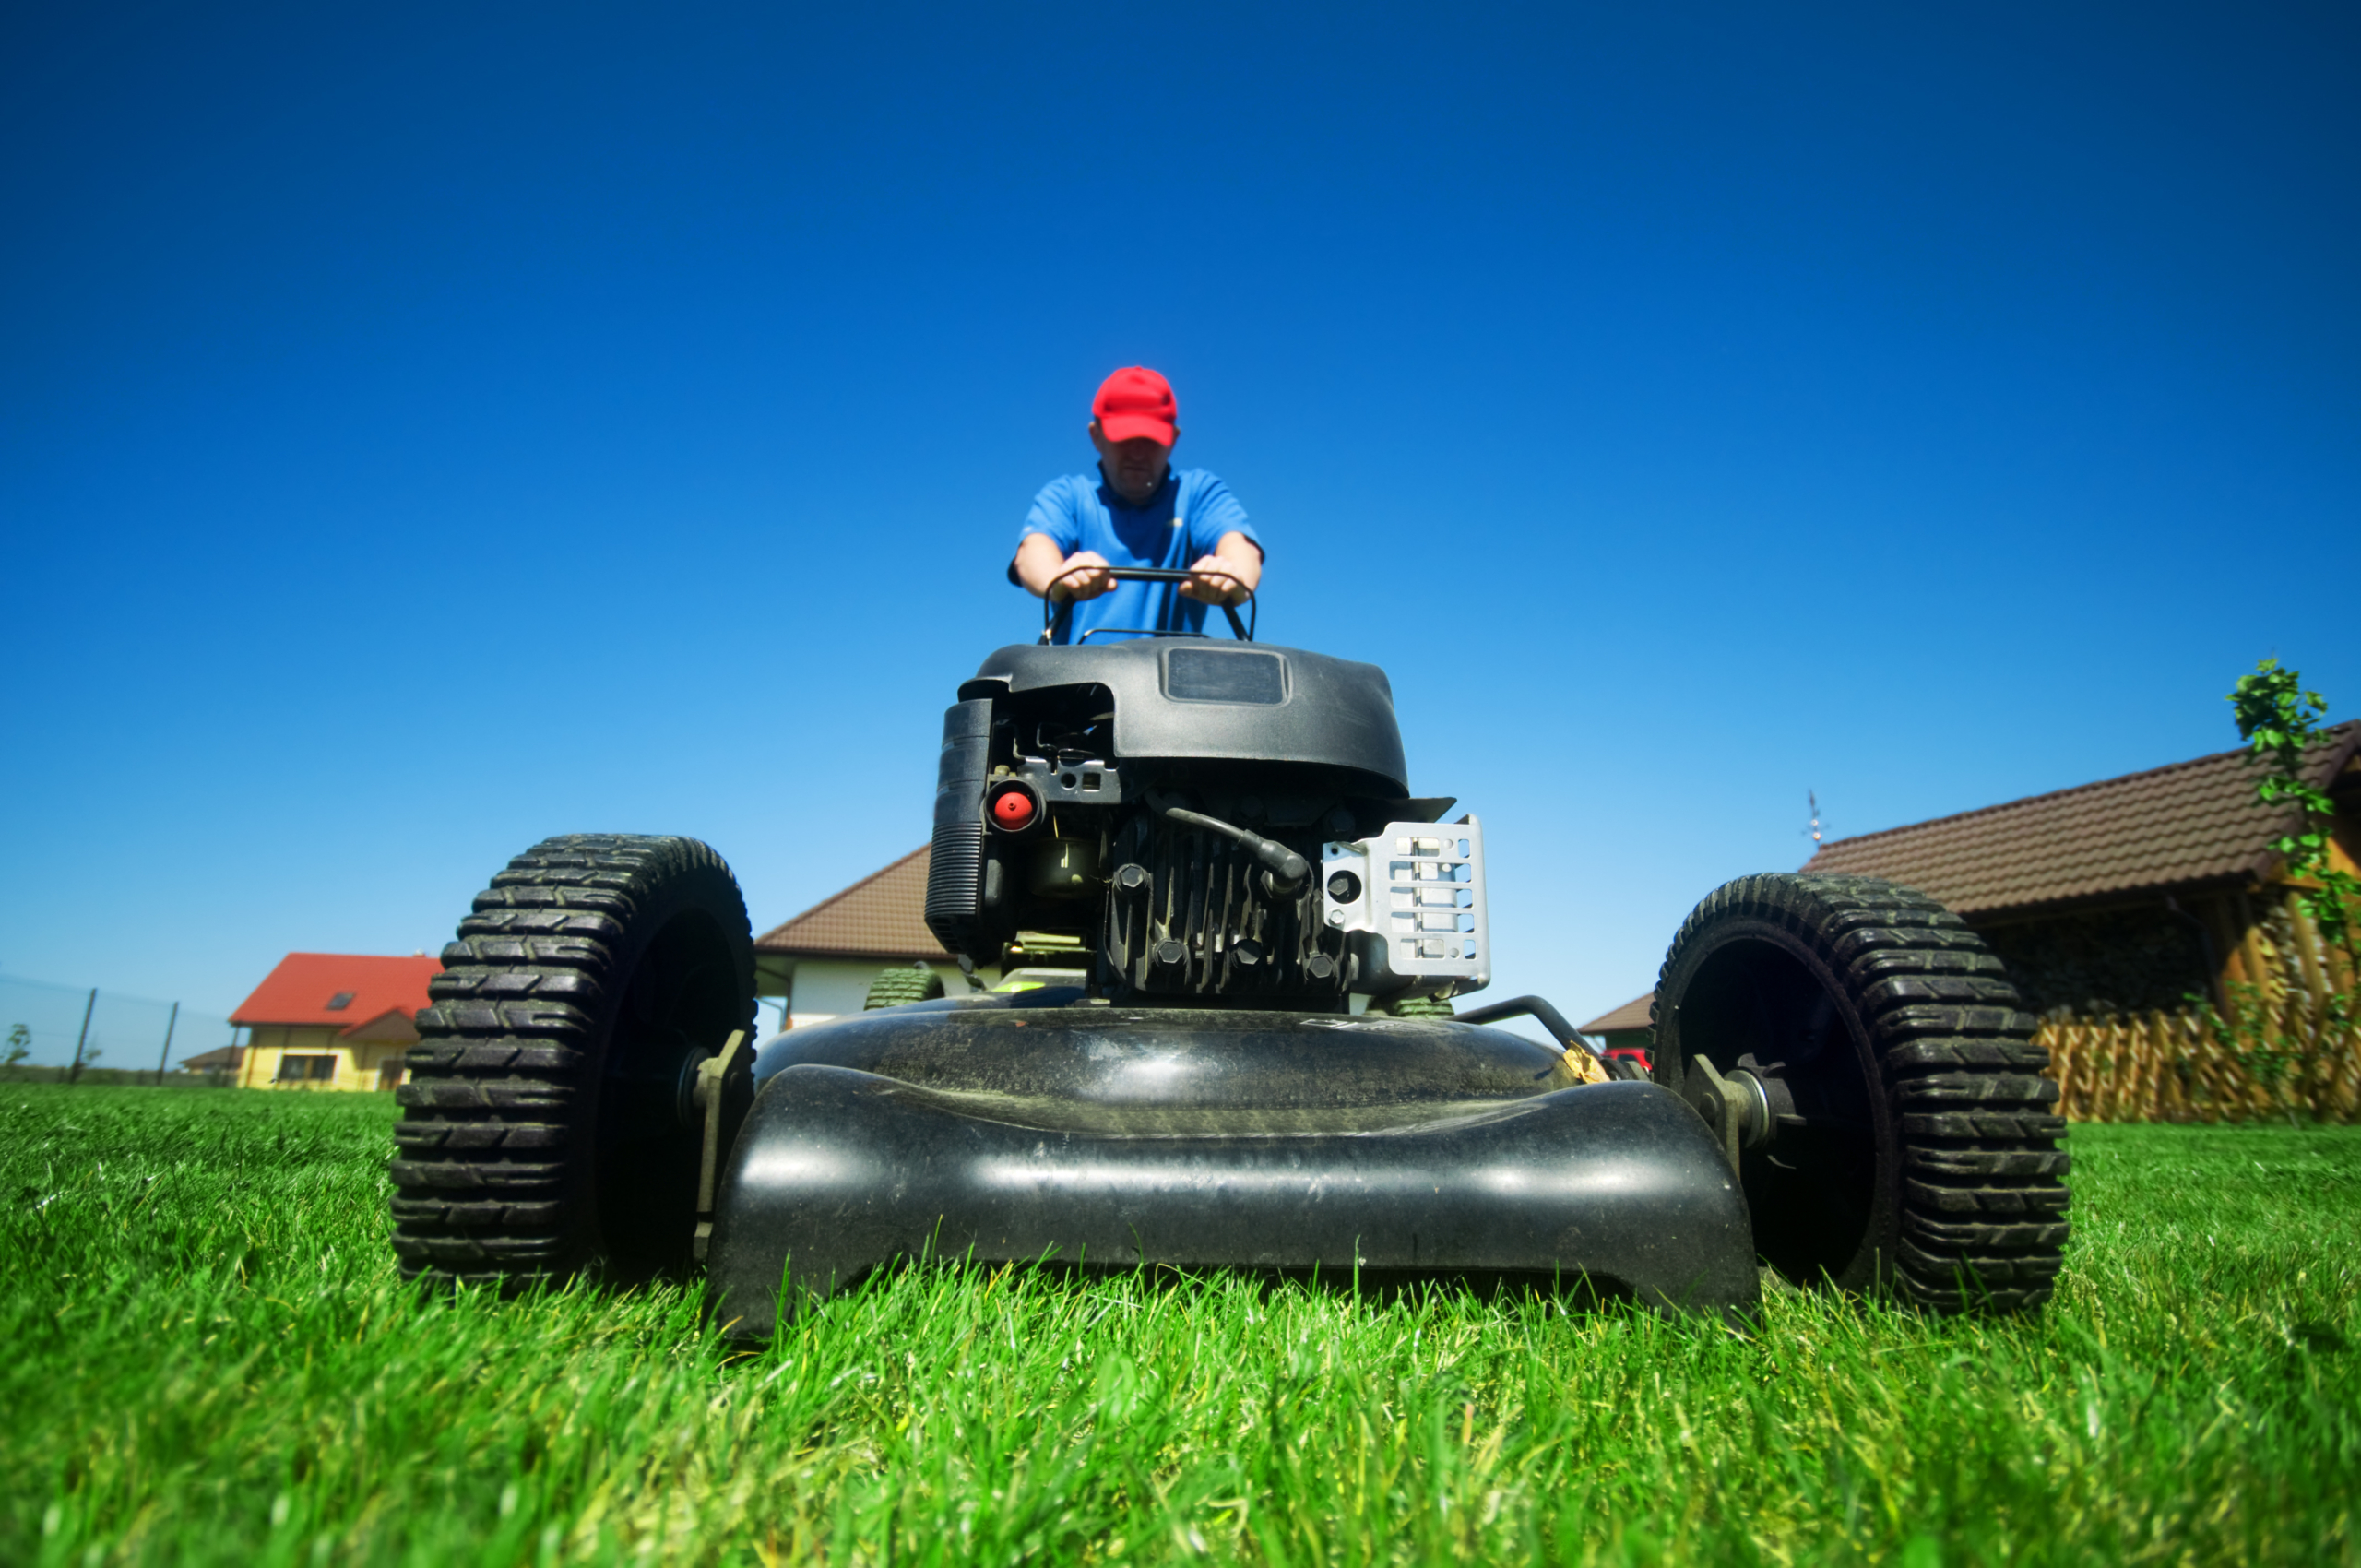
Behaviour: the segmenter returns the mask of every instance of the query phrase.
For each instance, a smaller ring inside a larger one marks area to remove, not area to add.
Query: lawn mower
[[[1412,796],[1388,678],[1375,666],[1253,641],[1251,600],[1226,640],[1192,635],[1053,642],[1003,647],[960,685],[943,720],[924,918],[962,971],[1005,978],[753,1040],[754,971],[745,904],[722,859],[694,839],[610,834],[552,837],[509,862],[461,921],[417,1023],[392,1168],[394,1246],[406,1277],[521,1289],[586,1272],[622,1281],[704,1269],[716,1323],[743,1339],[902,1259],[1091,1268],[1239,1269],[1361,1285],[1438,1278],[1547,1289],[1743,1320],[1756,1310],[1766,1267],[1796,1284],[1891,1296],[1934,1310],[2023,1311],[2048,1296],[2067,1237],[2064,1129],[2029,1016],[1986,944],[1932,897],[1875,879],[1778,873],[1740,877],[1706,897],[1675,935],[1655,992],[1652,1066],[1603,1060],[1547,1001],[1533,995],[1453,1013],[1490,978],[1482,824],[1446,798]],[[1530,1017],[1554,1044],[1489,1026]]]

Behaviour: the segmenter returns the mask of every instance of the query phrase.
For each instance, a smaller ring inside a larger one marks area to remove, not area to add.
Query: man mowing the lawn
[[[1259,584],[1264,553],[1247,515],[1220,479],[1204,469],[1171,470],[1169,457],[1179,437],[1176,399],[1168,380],[1152,370],[1133,366],[1110,374],[1094,398],[1088,434],[1100,457],[1097,474],[1063,476],[1043,487],[1032,505],[1007,576],[1036,595],[1073,606],[1058,622],[1054,640],[1060,643],[1202,630],[1207,606],[1241,604]],[[1109,575],[1109,566],[1189,571],[1187,583],[1117,581]]]

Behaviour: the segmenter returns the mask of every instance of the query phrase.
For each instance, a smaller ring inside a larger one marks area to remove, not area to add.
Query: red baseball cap
[[[1093,399],[1092,411],[1107,439],[1117,442],[1146,436],[1169,448],[1177,437],[1177,402],[1169,382],[1159,374],[1143,367],[1128,367],[1117,370],[1105,379]]]

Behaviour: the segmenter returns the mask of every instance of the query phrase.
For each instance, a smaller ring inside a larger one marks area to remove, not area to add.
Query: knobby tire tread
[[[738,898],[728,867],[709,847],[691,838],[632,835],[571,835],[547,839],[512,861],[473,901],[429,987],[430,1004],[415,1015],[420,1041],[409,1051],[391,1164],[393,1244],[404,1279],[490,1286],[508,1292],[564,1278],[587,1264],[568,1199],[591,1141],[580,1110],[600,1062],[602,1012],[630,977],[623,972],[633,918],[661,879],[717,871]]]
[[[869,987],[864,999],[864,1012],[943,998],[945,993],[944,980],[932,968],[905,966],[883,969]]]
[[[1716,890],[1688,917],[1667,959],[1665,980],[1683,947],[1714,921],[1742,915],[1778,924],[1817,950],[1851,990],[1869,1028],[1881,1081],[1902,1146],[1900,1236],[1884,1287],[1897,1298],[1937,1312],[2017,1312],[2037,1307],[2051,1295],[2069,1237],[2066,1131],[2047,1051],[2032,1042],[2037,1020],[2024,1010],[1999,959],[1962,919],[1925,893],[1873,877],[1780,873],[1741,878]]]

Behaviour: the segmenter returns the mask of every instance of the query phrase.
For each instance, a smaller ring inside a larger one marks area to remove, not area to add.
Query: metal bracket
[[[1739,1153],[1744,1129],[1744,1103],[1738,1087],[1726,1078],[1703,1054],[1690,1056],[1683,1097],[1715,1134],[1733,1173],[1740,1170]]]
[[[1325,925],[1344,934],[1347,950],[1361,960],[1356,987],[1372,993],[1470,993],[1489,984],[1490,964],[1481,825],[1471,814],[1453,824],[1392,822],[1363,839],[1324,843],[1320,869]]]
[[[693,1256],[699,1265],[706,1261],[711,1237],[724,1097],[722,1090],[729,1071],[747,1038],[743,1029],[731,1032],[720,1055],[699,1064],[694,1099],[704,1114],[704,1122],[697,1206],[697,1219],[693,1241]]]
[[[1768,1086],[1751,1066],[1752,1057],[1741,1058],[1743,1063],[1726,1077],[1703,1055],[1691,1056],[1682,1096],[1715,1133],[1733,1171],[1738,1171],[1741,1147],[1760,1147],[1772,1142],[1782,1122],[1800,1122],[1797,1117],[1780,1112],[1793,1108],[1783,1083],[1774,1078]]]

